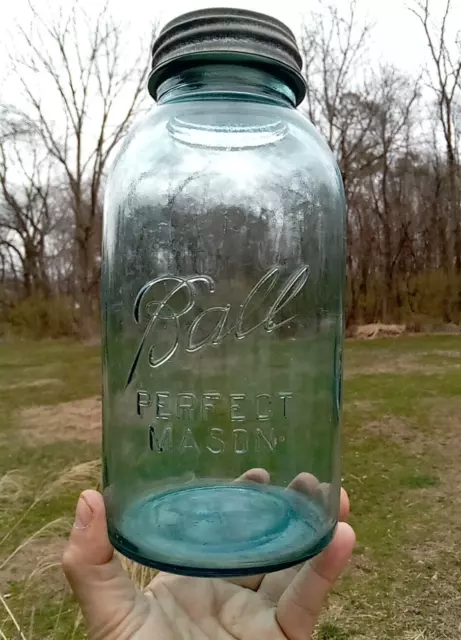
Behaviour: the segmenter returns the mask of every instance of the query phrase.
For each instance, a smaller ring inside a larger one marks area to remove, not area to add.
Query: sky
[[[298,36],[301,32],[302,23],[309,19],[309,14],[317,9],[321,1],[336,5],[340,11],[347,11],[348,0],[107,0],[109,8],[116,22],[124,25],[124,50],[127,59],[133,60],[141,53],[140,49],[148,46],[154,23],[160,28],[169,20],[187,11],[210,7],[227,7],[246,8],[272,15],[287,24]],[[356,0],[358,7],[358,23],[368,22],[373,25],[368,48],[371,69],[381,63],[392,63],[404,73],[415,77],[420,76],[423,65],[428,65],[433,76],[434,70],[424,32],[419,20],[409,11],[409,6],[419,0]],[[104,0],[3,0],[0,16],[0,104],[14,104],[21,110],[21,86],[15,73],[9,73],[7,48],[15,54],[22,38],[18,37],[18,23],[26,28],[30,23],[28,3],[32,4],[44,20],[57,18],[60,6],[82,6],[89,15],[96,15]],[[451,43],[455,48],[455,31],[461,28],[461,0],[451,0],[452,7],[449,24]],[[48,91],[41,77],[31,75],[30,80],[34,85],[33,91],[41,91],[41,101],[53,112],[55,95]],[[448,0],[429,0],[432,15],[437,22]],[[430,101],[434,99],[432,91],[425,82],[423,92]],[[121,113],[125,114],[124,101],[119,99]],[[94,118],[95,126],[99,128],[99,118]],[[146,103],[150,99],[145,92]],[[94,104],[95,113],[98,107]],[[117,114],[117,106],[113,112]]]
[[[126,25],[126,36],[124,44],[128,53],[140,54],[139,48],[147,46],[148,36],[154,23],[161,27],[169,20],[186,11],[209,7],[229,6],[239,8],[246,8],[272,15],[286,24],[299,36],[301,27],[311,11],[317,9],[319,0],[108,0],[109,9],[117,22]],[[416,76],[424,65],[430,62],[428,46],[420,23],[408,9],[408,5],[418,0],[357,0],[359,7],[359,21],[366,21],[374,24],[369,46],[370,67],[375,67],[379,63],[390,63],[400,68],[402,72]],[[8,50],[14,54],[22,41],[18,36],[18,23],[27,28],[30,23],[28,5],[29,1],[44,19],[57,17],[60,6],[83,6],[89,15],[95,15],[103,0],[0,0],[1,5],[0,16],[0,103],[15,105],[21,109],[21,87],[16,75],[8,72]],[[452,9],[449,24],[452,46],[455,46],[455,31],[461,28],[461,0],[452,0]],[[41,92],[40,98],[54,115],[54,94],[48,95],[47,88],[42,79],[31,74],[31,82],[36,83],[36,90]],[[429,0],[435,18],[439,17],[448,0]],[[323,0],[334,4],[343,11],[349,0]],[[89,120],[89,141],[94,133],[92,129],[93,123],[97,127],[100,120],[92,116]],[[92,103],[93,112],[97,114],[97,105]]]
[[[405,0],[360,0],[360,14],[362,18],[370,20],[375,26],[373,36],[372,50],[377,59],[384,58],[407,70],[413,70],[417,68],[426,52],[424,36],[418,32],[413,39],[409,48],[408,33],[415,25],[415,18],[408,11]],[[220,4],[223,6],[229,5],[239,7],[244,7],[270,14],[284,22],[297,34],[303,19],[310,9],[316,7],[317,2],[306,0],[253,0],[232,0]],[[164,14],[178,14],[189,7],[194,8],[199,8],[207,6],[220,6],[219,0],[172,0],[171,7],[166,10]],[[332,0],[339,7],[346,4],[345,0]],[[454,0],[460,4],[457,13],[461,22],[461,0]],[[436,4],[443,0],[431,0]],[[137,0],[141,6],[143,0]]]
[[[374,26],[370,55],[377,61],[385,60],[394,64],[408,72],[416,72],[427,58],[428,53],[425,39],[421,28],[416,19],[409,11],[407,5],[415,0],[359,0],[361,18],[372,22]],[[244,7],[270,14],[286,23],[295,33],[299,32],[303,12],[299,7],[305,7],[304,14],[317,5],[317,0],[164,0],[157,3],[153,0],[109,0],[110,10],[123,21],[130,20],[132,35],[136,39],[140,31],[144,30],[149,23],[156,21],[161,25],[185,11],[215,6],[223,6]],[[1,44],[7,41],[8,32],[14,34],[14,21],[27,14],[27,0],[5,0],[2,4],[0,27],[0,78],[5,67],[6,57]],[[34,5],[42,14],[55,13],[60,3],[59,0],[33,0]],[[451,25],[461,25],[461,0],[452,0],[452,14]],[[442,10],[446,0],[431,0],[434,11]],[[79,0],[80,3],[88,8],[95,4],[94,0]],[[345,5],[345,0],[330,0],[340,7]]]

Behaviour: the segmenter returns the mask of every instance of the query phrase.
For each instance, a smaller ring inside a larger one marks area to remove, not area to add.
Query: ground
[[[461,500],[460,493],[461,449],[458,436],[461,428],[461,338],[432,336],[347,342],[345,362],[343,482],[351,497],[353,514],[351,519],[359,540],[351,567],[330,598],[318,632],[318,640],[440,640],[461,638]],[[100,365],[98,348],[63,342],[2,344],[0,355],[0,631],[0,637],[13,638],[79,640],[85,637],[78,611],[67,590],[59,568],[59,554],[72,519],[75,502],[81,488],[97,485],[99,474]],[[127,568],[143,580],[147,573],[132,565]]]

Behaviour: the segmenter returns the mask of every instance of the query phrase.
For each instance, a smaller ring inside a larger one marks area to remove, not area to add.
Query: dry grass
[[[70,600],[70,593],[62,572],[60,560],[72,521],[72,516],[50,520],[27,536],[21,537],[22,527],[29,516],[36,510],[76,486],[96,486],[100,473],[100,460],[96,460],[78,464],[50,477],[12,523],[0,542],[0,552],[7,549],[9,540],[19,532],[19,541],[7,552],[0,553],[0,611],[2,607],[6,618],[0,618],[0,628],[5,638],[12,639],[17,637],[22,639],[41,638],[34,630],[34,612],[43,608],[51,601],[58,603],[52,633],[49,639],[61,637],[58,633],[62,614],[71,612],[73,619],[71,638],[77,638],[81,624],[81,615],[77,605]],[[13,470],[0,478],[0,497],[3,503],[12,505],[16,501],[29,495],[27,479]],[[15,598],[15,606],[10,606],[9,601],[15,596],[15,587],[19,583],[21,587],[20,596]],[[16,630],[17,636],[5,636],[4,627]]]
[[[386,374],[397,375],[402,375],[418,373],[428,376],[436,374],[443,374],[445,370],[445,364],[429,364],[421,359],[425,354],[413,354],[415,353],[402,354],[397,357],[392,351],[380,353],[376,361],[372,363],[368,362],[353,365],[347,368],[345,374],[346,379],[360,376]],[[451,365],[461,370],[461,364],[456,363]]]
[[[38,388],[46,386],[59,386],[63,383],[60,380],[51,378],[41,378],[41,379],[29,381],[23,381],[15,383],[9,384],[4,384],[0,385],[0,391],[4,392],[19,389],[23,389],[25,390],[33,388]]]
[[[390,414],[381,416],[379,420],[366,421],[363,425],[363,431],[374,436],[387,439],[400,446],[407,448],[408,451],[417,456],[423,454],[428,445],[426,436],[418,423],[407,418],[399,417]]]
[[[352,525],[357,529],[359,544],[349,571],[331,597],[318,630],[317,640],[461,640],[461,555],[458,549],[461,536],[460,450],[461,408],[460,346],[453,338],[403,339],[399,342],[358,341],[348,345],[346,357],[347,377],[345,388],[346,410],[344,472],[353,507]],[[12,444],[2,460],[11,471],[0,477],[0,514],[6,523],[6,531],[0,533],[0,629],[7,640],[84,640],[80,613],[69,596],[59,569],[59,556],[71,523],[76,498],[80,489],[97,485],[100,473],[99,461],[100,403],[97,393],[100,372],[90,373],[85,350],[68,371],[62,385],[41,384],[41,380],[61,379],[43,355],[44,367],[36,372],[37,384],[26,387],[34,392],[34,403],[18,412],[23,389],[7,374],[0,384],[10,385],[3,397],[11,395],[6,415],[12,428],[2,432],[2,440]],[[151,580],[151,571],[122,559],[131,577],[142,587]],[[82,397],[65,396],[68,389],[81,389]],[[62,360],[62,348],[56,351],[56,362]],[[93,375],[94,386],[87,385],[88,375]]]
[[[31,582],[38,577],[42,578],[44,573],[49,573],[51,568],[58,567],[65,542],[63,537],[57,536],[52,537],[50,533],[51,527],[41,533],[47,537],[41,538],[35,538],[27,541],[12,558],[7,558],[6,564],[0,572],[0,581],[4,588],[8,591],[8,585],[27,579]],[[46,585],[47,589],[53,586],[60,591],[64,586],[64,578],[61,572],[59,572],[56,581],[56,575],[48,579]],[[58,527],[62,529],[61,535],[68,531],[68,522],[65,527]]]
[[[101,398],[96,396],[77,401],[48,406],[34,406],[20,411],[19,418],[23,435],[32,444],[71,440],[81,440],[99,443],[101,436]]]
[[[461,387],[458,363],[453,363],[459,354],[449,350],[441,375],[437,366],[437,385],[443,388],[443,379],[447,380],[447,396],[435,393],[436,384],[427,384],[428,391],[416,400],[414,395],[408,396],[408,406],[402,405],[401,396],[406,393],[405,387],[419,391],[419,384],[424,385],[423,378],[410,375],[399,383],[398,375],[410,362],[416,374],[432,375],[434,371],[421,362],[419,373],[416,368],[419,359],[428,356],[442,358],[444,351],[426,352],[394,355],[394,378],[389,377],[390,356],[385,353],[386,367],[382,366],[382,352],[378,354],[372,376],[386,373],[388,393],[395,390],[395,397],[386,395],[387,403],[383,401],[378,381],[375,388],[380,401],[354,400],[351,404],[359,416],[358,441],[380,443],[393,451],[394,459],[378,452],[370,445],[370,466],[376,477],[383,477],[382,500],[386,501],[385,488],[392,492],[393,500],[382,511],[381,517],[389,520],[389,530],[374,531],[375,538],[366,550],[365,572],[357,571],[362,563],[363,549],[354,563],[347,591],[348,601],[334,598],[326,620],[349,630],[347,638],[374,640],[385,638],[440,640],[459,640],[461,633],[461,555],[459,544],[461,533],[461,498],[460,485],[461,449],[459,437],[461,430],[461,395],[455,395],[458,378]],[[398,473],[399,481],[392,487],[393,466],[401,458],[406,460],[405,467]],[[366,491],[371,475],[362,478],[357,474],[354,480],[360,484],[358,491]],[[406,415],[399,415],[393,410],[394,398],[398,407],[403,406]],[[391,543],[385,548],[381,539],[388,535]],[[333,632],[325,638],[342,638]],[[405,527],[399,536],[397,531],[404,521]],[[383,559],[378,559],[379,551],[385,552]],[[359,632],[365,627],[366,633]]]

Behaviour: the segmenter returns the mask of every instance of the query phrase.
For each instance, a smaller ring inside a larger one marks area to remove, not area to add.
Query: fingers
[[[262,484],[269,484],[270,480],[270,474],[265,469],[259,468],[255,468],[247,471],[241,476],[238,478],[237,482],[246,481],[250,481]],[[257,591],[265,575],[255,575],[246,577],[228,579],[227,581],[245,588]]]
[[[304,567],[304,563],[296,566],[266,575],[260,587],[261,593],[275,604],[278,602],[282,595],[297,575]],[[346,521],[349,514],[350,506],[348,495],[344,488],[341,488],[339,514],[339,520],[342,522]],[[327,486],[326,483],[322,486]]]
[[[78,502],[75,519],[68,543],[63,553],[62,562],[63,570],[80,605],[90,631],[90,637],[106,637],[112,633],[114,638],[117,629],[131,623],[128,616],[137,624],[130,612],[142,607],[138,592],[125,573],[108,539],[104,502],[102,496],[98,492],[89,490],[82,493]]]
[[[66,571],[72,579],[77,575],[78,576],[81,563],[92,565],[103,565],[110,561],[113,556],[114,551],[109,541],[107,534],[104,503],[101,495],[97,491],[89,490],[82,493],[77,504],[74,524],[70,536],[69,543],[64,553],[63,562]]]
[[[303,565],[302,564],[278,572],[247,577],[228,579],[233,583],[252,590],[260,590],[276,604],[287,587],[292,581]],[[320,483],[313,474],[304,472],[297,475],[289,484],[288,489],[294,490],[312,497],[312,499],[324,501],[328,500],[331,487],[330,483]],[[237,481],[248,480],[265,484],[270,483],[270,475],[266,470],[257,468],[249,470],[239,477]],[[349,515],[350,505],[347,492],[341,487],[339,513],[338,520],[345,521]]]
[[[247,471],[237,479],[237,482],[246,481],[250,481],[255,482],[261,484],[269,484],[270,480],[270,476],[269,472],[262,468],[255,468]]]
[[[290,484],[289,488],[321,500],[326,503],[328,502],[331,489],[331,485],[328,483],[320,483],[316,477],[309,473],[299,473]],[[339,521],[346,521],[349,513],[350,507],[348,495],[344,488],[341,488],[339,515]]]
[[[349,562],[355,543],[355,534],[349,525],[345,523],[339,523],[333,541],[321,554],[305,565],[298,573],[281,597],[277,609],[277,621],[283,632],[289,640],[310,640],[323,603],[329,591]]]
[[[320,486],[319,480],[312,474],[306,472],[302,472],[295,477],[290,483],[288,488],[308,495],[312,495],[318,492]]]
[[[283,593],[293,581],[297,574],[300,572],[304,565],[304,563],[273,573],[269,573],[264,579],[260,587],[261,593],[275,604],[279,601]],[[344,523],[349,515],[349,497],[345,489],[341,488],[341,499],[339,507],[339,520]]]

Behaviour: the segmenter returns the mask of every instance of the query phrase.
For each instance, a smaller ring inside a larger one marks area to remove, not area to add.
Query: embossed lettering
[[[138,416],[142,416],[143,412],[143,408],[151,407],[152,401],[151,396],[148,392],[140,389],[137,393],[137,399],[136,403],[137,407],[137,412]]]
[[[274,428],[260,427],[255,429],[235,428],[228,431],[218,427],[212,427],[205,431],[195,431],[191,428],[177,425],[150,425],[148,429],[149,448],[152,452],[163,455],[170,454],[210,454],[214,456],[222,454],[226,452],[238,455],[245,455],[254,452],[275,452],[277,444],[286,441],[284,436],[277,437]]]
[[[217,345],[221,343],[224,337],[230,333],[232,329],[225,331],[224,330],[231,306],[227,305],[226,307],[213,307],[204,311],[197,316],[190,327],[186,349],[188,352],[192,353],[199,350],[205,346],[210,345]],[[204,318],[208,315],[218,313],[222,315],[217,321],[216,325],[209,335],[196,342],[194,340],[196,332]]]
[[[249,442],[248,433],[244,428],[233,429],[233,447],[234,453],[239,454],[239,455],[248,453],[248,440]]]
[[[207,445],[207,450],[214,454],[219,454],[225,451],[224,433],[224,429],[214,427],[210,431],[209,438],[210,444]]]
[[[157,354],[155,341],[149,346],[148,359],[150,366],[155,368],[167,362],[175,353],[179,345],[179,331],[180,327],[179,320],[194,307],[196,294],[194,284],[203,283],[207,286],[210,293],[214,293],[214,282],[209,276],[194,276],[187,278],[172,276],[161,276],[151,281],[142,287],[137,296],[134,304],[133,313],[134,319],[137,324],[141,323],[144,315],[148,317],[148,321],[128,375],[127,386],[133,378],[142,352],[147,339],[155,335],[156,324],[159,318],[165,321],[170,321],[174,328],[174,335],[169,346],[163,353]],[[174,287],[160,302],[146,300],[147,296],[159,283],[166,287],[170,284]],[[171,304],[175,296],[184,289],[186,293],[186,302],[181,310],[174,311]],[[145,312],[142,312],[142,304],[146,299]]]
[[[157,368],[171,359],[180,348],[181,320],[185,315],[196,311],[197,286],[204,286],[207,293],[211,296],[215,290],[215,283],[211,277],[203,275],[189,277],[169,276],[161,276],[144,285],[139,292],[134,303],[133,314],[135,323],[146,325],[131,365],[127,380],[126,387],[130,384],[134,377],[142,354],[147,350],[147,361],[150,367]],[[298,296],[307,282],[309,274],[309,267],[305,265],[296,269],[281,285],[275,300],[268,309],[264,310],[270,293],[279,286],[281,267],[276,266],[270,269],[253,288],[247,297],[239,307],[236,320],[233,325],[228,322],[232,305],[216,306],[200,311],[192,321],[188,329],[183,347],[187,352],[192,353],[209,346],[217,346],[226,338],[231,335],[240,340],[245,338],[260,327],[269,333],[294,320],[296,314],[286,319],[278,319],[279,313]],[[213,328],[203,335],[200,330],[208,319],[216,315],[216,322]],[[262,311],[258,320],[251,323],[251,318],[256,311]],[[159,300],[155,295],[155,291],[161,291],[163,295]],[[161,332],[163,341],[159,339]]]
[[[270,394],[258,394],[256,397],[256,412],[258,421],[265,421],[269,420],[272,414],[271,405],[271,398]]]
[[[274,435],[274,430],[271,428],[269,437],[267,437],[265,433],[261,428],[256,428],[256,445],[255,447],[258,452],[262,449],[267,448],[271,451],[274,451],[276,442]]]
[[[168,426],[162,430],[158,427],[150,426],[149,429],[149,448],[153,451],[161,453],[165,452],[169,452],[172,450],[173,442],[173,438],[172,427]]]
[[[179,446],[179,450],[182,454],[187,451],[193,450],[199,453],[200,451],[199,447],[190,428],[185,429],[183,437]]]
[[[266,319],[264,319],[250,328],[244,329],[243,325],[246,318],[245,317],[253,299],[257,294],[263,292],[262,300],[261,303],[263,303],[276,284],[279,278],[279,267],[273,267],[257,284],[252,290],[242,306],[236,325],[236,334],[237,339],[242,339],[248,336],[259,327],[264,326]],[[252,314],[249,312],[248,316]]]
[[[212,424],[219,416],[225,415],[233,422],[268,422],[275,419],[290,419],[291,405],[293,397],[292,391],[281,391],[273,394],[265,393],[254,394],[242,393],[231,393],[224,395],[214,391],[203,392],[199,397],[191,391],[185,391],[175,394],[168,391],[149,392],[140,388],[136,393],[136,413],[142,419],[176,422],[190,423],[199,419]]]
[[[231,421],[245,421],[246,417],[242,412],[243,410],[241,404],[246,398],[246,394],[231,394],[230,397],[231,404],[230,405]]]
[[[306,283],[308,278],[308,266],[302,266],[295,271],[286,282],[279,294],[276,300],[270,309],[264,325],[267,331],[272,331],[292,321],[296,316],[296,315],[277,323],[274,321],[274,317],[298,295]]]
[[[288,400],[292,399],[293,394],[290,392],[279,392],[278,395],[282,402],[283,410],[283,415],[286,419],[288,416],[288,405],[287,407]]]
[[[177,412],[178,419],[193,420],[194,416],[194,411],[197,405],[197,401],[195,395],[192,393],[178,393]]]
[[[168,420],[170,417],[170,413],[168,410],[168,405],[170,393],[166,392],[156,392],[156,417],[162,419]]]
[[[220,398],[220,394],[215,392],[205,392],[202,397],[202,416],[204,420],[208,419],[210,410],[211,411],[214,409],[215,405],[214,403],[218,402]]]

